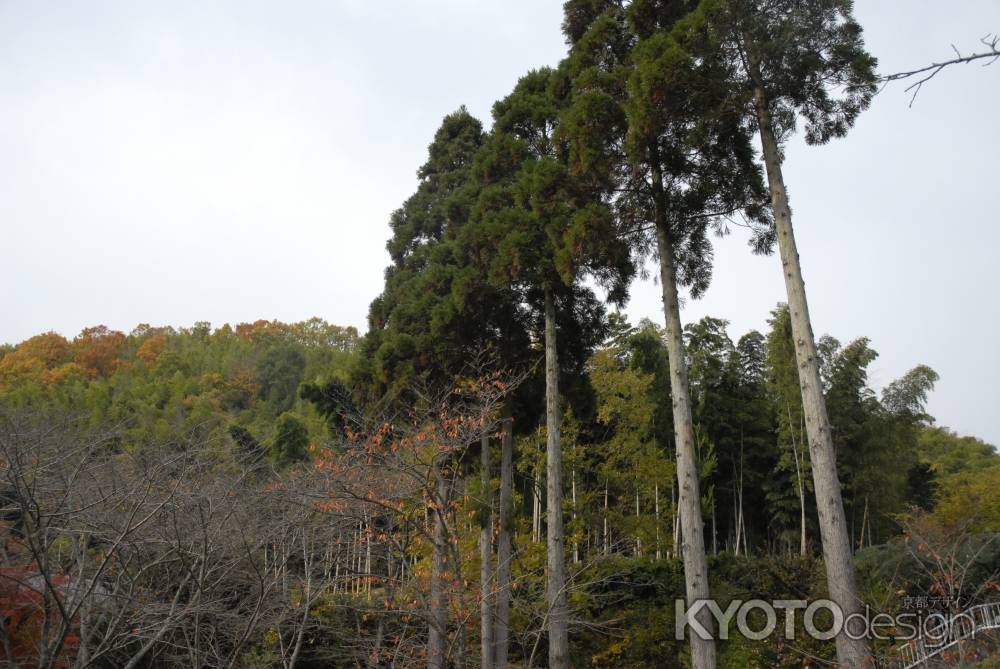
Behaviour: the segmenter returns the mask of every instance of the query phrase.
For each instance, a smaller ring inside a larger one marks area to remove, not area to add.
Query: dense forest
[[[819,638],[802,628],[761,636],[740,630],[705,639],[683,626],[684,601],[831,600],[844,613],[951,615],[1000,600],[1000,456],[994,446],[939,425],[925,408],[939,375],[921,361],[876,392],[867,373],[885,342],[813,335],[800,257],[782,169],[782,146],[800,127],[810,145],[844,136],[882,83],[847,0],[792,2],[568,0],[563,27],[569,51],[557,67],[532,70],[495,104],[489,128],[462,107],[444,117],[428,148],[416,191],[391,215],[384,291],[371,303],[367,332],[313,320],[179,328],[138,325],[130,334],[95,325],[70,339],[51,331],[0,349],[0,489],[4,539],[0,568],[0,665],[43,667],[296,667],[569,668],[902,666],[907,639],[896,626],[885,636]],[[753,254],[775,254],[788,294],[769,314],[767,332],[731,332],[724,314],[683,324],[681,303],[710,289],[715,239],[742,237]],[[651,273],[663,292],[663,317],[631,323],[622,313],[632,282]],[[988,635],[951,650],[946,661],[988,666],[997,640]],[[706,608],[691,618],[713,628]],[[755,610],[750,628],[767,626]]]
[[[411,410],[368,416],[346,412],[349,380],[371,372],[363,337],[315,319],[294,325],[268,321],[212,329],[206,322],[178,330],[140,325],[130,334],[89,327],[71,341],[49,332],[4,349],[0,364],[0,395],[4,408],[0,438],[7,533],[4,548],[5,650],[13,665],[38,656],[42,623],[52,627],[45,649],[53,666],[71,666],[86,649],[86,666],[170,666],[182,664],[253,666],[424,666],[435,538],[430,508],[447,507],[443,530],[453,543],[441,566],[450,654],[474,667],[478,640],[480,534],[501,486],[499,466],[481,479],[481,438],[488,438],[487,462],[500,463],[504,435],[501,399],[518,396],[511,432],[508,657],[514,667],[543,661],[545,612],[545,430],[543,416],[526,410],[545,392],[541,371],[491,376],[481,360],[458,388],[411,385]],[[571,655],[591,667],[669,666],[686,662],[685,646],[674,638],[674,598],[683,593],[672,420],[669,402],[669,363],[661,328],[648,321],[633,326],[615,311],[600,319],[599,340],[579,367],[566,373],[567,403],[562,422]],[[824,379],[850,531],[867,601],[890,612],[919,597],[989,599],[1000,554],[1000,459],[993,446],[934,425],[921,406],[937,376],[921,365],[877,394],[867,385],[866,368],[877,355],[865,338],[845,344],[821,337]],[[712,587],[722,598],[819,596],[824,580],[817,558],[818,533],[787,307],[777,305],[767,333],[748,332],[734,342],[722,319],[708,318],[684,328]],[[829,659],[833,648],[808,638],[750,643],[733,638],[720,649],[719,666],[801,666],[803,654]],[[97,591],[116,602],[117,615],[99,614],[86,641],[81,625],[91,611],[49,610],[29,579],[45,574],[55,589],[95,572],[106,576]],[[942,587],[949,572],[916,548],[922,544],[951,557],[968,581]],[[444,488],[433,478],[435,457],[447,457]],[[497,565],[488,563],[487,590],[496,599]],[[380,452],[389,438],[401,444],[394,452]],[[537,343],[524,354],[542,356]],[[491,545],[500,528],[489,524]]]

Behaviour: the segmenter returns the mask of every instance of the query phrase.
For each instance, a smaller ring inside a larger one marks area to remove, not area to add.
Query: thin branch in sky
[[[883,87],[894,81],[903,80],[918,76],[922,77],[906,88],[905,92],[913,91],[909,106],[912,107],[913,103],[923,84],[930,80],[946,67],[958,64],[965,64],[984,59],[989,59],[983,66],[988,66],[1000,59],[1000,35],[990,33],[979,39],[980,43],[987,47],[987,51],[963,55],[952,43],[951,47],[956,54],[956,58],[941,62],[937,62],[918,69],[880,76]]]

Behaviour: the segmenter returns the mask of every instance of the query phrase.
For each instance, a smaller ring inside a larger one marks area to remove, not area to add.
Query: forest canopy
[[[451,507],[446,529],[463,549],[441,569],[467,573],[479,568],[475,548],[488,491],[500,486],[496,470],[481,484],[462,443],[453,445],[458,458],[447,469],[453,491],[404,483],[400,476],[431,472],[416,445],[404,461],[386,462],[380,454],[373,479],[365,450],[387,438],[355,414],[347,387],[368,369],[359,333],[314,319],[294,324],[266,321],[213,328],[204,322],[185,328],[138,326],[128,335],[98,325],[70,340],[48,331],[4,350],[0,359],[4,459],[55,438],[67,459],[83,458],[75,443],[107,443],[85,455],[95,470],[138,476],[135,463],[147,458],[194,458],[184,483],[205,494],[184,503],[221,513],[247,513],[264,502],[278,515],[258,519],[259,538],[289,552],[286,564],[263,548],[259,559],[279,562],[277,578],[298,578],[286,606],[261,615],[237,654],[247,666],[273,666],[303,629],[311,640],[295,662],[302,666],[347,666],[387,642],[378,640],[407,616],[412,625],[433,607],[411,598],[430,578],[432,534],[403,541],[402,527],[383,535],[385,504],[413,513],[421,496]],[[566,536],[573,616],[599,633],[571,635],[571,654],[592,658],[593,666],[658,666],[664,656],[682,662],[686,650],[670,637],[677,580],[678,523],[671,414],[661,399],[669,387],[669,365],[661,328],[648,321],[633,325],[613,311],[601,320],[601,341],[583,363],[562,423],[567,474]],[[708,551],[718,587],[733,592],[750,587],[778,597],[792,587],[818,593],[822,583],[815,568],[818,532],[802,432],[802,414],[785,307],[775,307],[768,331],[731,335],[726,320],[707,317],[685,328]],[[875,393],[865,371],[877,354],[864,337],[844,344],[828,336],[820,338],[825,385],[852,538],[871,598],[890,582],[916,596],[926,587],[914,565],[900,574],[885,575],[885,551],[906,564],[916,523],[976,539],[998,531],[1000,457],[993,446],[935,425],[923,406],[937,375],[922,365]],[[544,429],[519,412],[512,434],[512,601],[510,657],[530,657],[544,616]],[[298,504],[281,492],[292,479],[299,494],[329,501],[288,527],[309,537],[308,553],[273,534]],[[312,611],[302,625],[289,617],[301,592],[303,555],[316,560]],[[149,624],[164,626],[166,636],[190,633],[198,606],[186,600],[186,618],[150,615]],[[448,585],[449,619],[477,606],[473,591]],[[215,485],[239,485],[240,507],[217,508],[210,495]],[[722,647],[722,666],[741,666],[747,643],[732,641]],[[37,562],[8,542],[7,576]],[[108,643],[106,663],[126,662],[137,647]],[[216,560],[241,559],[231,539],[218,535]],[[419,638],[403,635],[392,652],[419,657]],[[515,394],[537,395],[537,371],[510,387]],[[78,632],[69,625],[61,657],[79,652]],[[784,651],[770,644],[755,650],[779,667]],[[35,652],[29,641],[13,637],[10,653]],[[235,652],[234,640],[217,639],[216,653]],[[158,575],[164,588],[181,576],[169,571]],[[330,524],[337,534],[315,534],[315,523]],[[62,579],[72,577],[58,562],[47,567]],[[748,574],[774,574],[771,581],[749,583]],[[6,471],[8,490],[20,486],[14,472]],[[24,439],[45,424],[46,438]],[[463,631],[473,645],[477,631],[469,624]],[[499,443],[492,441],[492,462],[500,461]],[[980,559],[997,559],[995,543]],[[384,499],[363,503],[369,492]]]

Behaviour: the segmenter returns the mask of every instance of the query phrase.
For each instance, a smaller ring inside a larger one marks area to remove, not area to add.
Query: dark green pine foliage
[[[356,407],[350,391],[340,379],[332,379],[323,383],[303,383],[300,388],[300,397],[313,405],[326,422],[327,428],[332,437],[343,437],[350,425],[356,425],[361,417]]]
[[[780,142],[794,132],[799,118],[805,121],[805,138],[809,144],[821,144],[846,135],[860,113],[867,108],[876,90],[876,59],[865,50],[861,25],[853,18],[853,0],[704,0],[700,8],[722,53],[732,62],[733,90],[739,92],[747,114],[753,117],[753,88],[762,85],[768,101],[773,131]],[[754,73],[751,63],[755,63],[760,73]]]
[[[542,69],[524,76],[510,95],[494,104],[494,127],[477,158],[472,179],[482,188],[473,213],[474,223],[461,231],[458,238],[470,266],[476,266],[492,288],[514,296],[521,308],[531,315],[532,340],[540,346],[544,335],[544,287],[549,286],[555,301],[561,389],[580,416],[592,413],[593,399],[583,371],[591,352],[605,339],[605,310],[592,290],[582,283],[585,276],[593,277],[607,292],[608,301],[623,304],[633,272],[628,246],[620,241],[613,213],[601,193],[570,171],[558,86],[564,83],[552,70]]]
[[[729,217],[737,217],[751,230],[750,243],[756,252],[769,252],[775,242],[766,206],[766,192],[753,149],[751,126],[732,104],[725,82],[731,66],[721,57],[702,14],[691,12],[692,4],[681,0],[625,2],[571,0],[565,4],[564,29],[572,49],[559,71],[571,82],[566,124],[575,170],[587,174],[614,197],[616,213],[631,234],[630,240],[639,252],[655,252],[658,199],[674,252],[678,285],[688,287],[694,296],[700,295],[710,283],[712,253],[709,232],[727,233]],[[664,193],[658,197],[651,183],[657,173]]]
[[[269,450],[269,454],[272,461],[276,466],[281,467],[304,460],[308,457],[309,441],[308,431],[303,423],[292,414],[284,413],[278,417],[274,429],[274,437]]]
[[[620,241],[613,212],[603,193],[593,187],[593,183],[573,172],[569,163],[571,146],[566,139],[560,87],[567,83],[552,70],[544,69],[531,72],[519,81],[513,93],[494,105],[495,125],[477,164],[476,180],[484,185],[477,207],[476,239],[484,252],[480,257],[492,283],[499,286],[520,288],[528,303],[540,304],[538,291],[548,285],[569,308],[557,311],[585,316],[592,306],[575,307],[575,301],[591,302],[592,292],[579,289],[583,277],[591,276],[608,291],[609,302],[623,304],[633,272],[628,245]]]
[[[445,118],[428,150],[428,161],[417,171],[420,182],[416,192],[391,217],[392,236],[387,245],[393,263],[387,268],[384,292],[372,302],[369,314],[369,331],[365,338],[360,363],[352,377],[361,397],[366,401],[395,400],[415,384],[435,386],[451,383],[456,375],[467,372],[469,364],[487,349],[505,366],[515,366],[520,352],[527,350],[526,317],[515,293],[488,286],[471,260],[485,250],[464,248],[467,226],[479,189],[470,172],[484,139],[481,123],[463,108]]]

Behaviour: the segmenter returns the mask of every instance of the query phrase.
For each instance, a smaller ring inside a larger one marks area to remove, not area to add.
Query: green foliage
[[[996,463],[998,457],[996,448],[978,438],[970,436],[960,436],[947,428],[928,426],[920,431],[918,439],[918,449],[921,460],[930,464],[941,477],[968,471],[976,471],[991,466]]]
[[[291,346],[279,346],[272,348],[268,348],[257,364],[257,381],[259,388],[259,396],[277,409],[283,411],[291,407],[295,400],[299,383],[305,369],[305,357],[301,351]]]
[[[939,377],[935,371],[926,365],[919,365],[908,372],[904,377],[889,384],[882,392],[882,403],[886,410],[893,414],[901,416],[907,416],[914,420],[919,420],[923,421],[929,419],[923,410],[928,397]]]
[[[587,574],[589,586],[583,594],[583,607],[588,619],[593,620],[598,633],[573,637],[572,656],[590,659],[584,666],[610,668],[614,667],[647,668],[679,665],[685,642],[674,639],[674,601],[684,590],[682,569],[678,561],[647,562],[617,558],[599,562]]]
[[[358,412],[352,400],[350,392],[343,382],[337,379],[333,379],[324,384],[310,383],[303,384],[300,388],[300,397],[312,403],[320,415],[325,419],[328,429],[333,436],[343,436],[351,423],[359,419]]]
[[[771,329],[767,338],[768,372],[768,386],[777,427],[777,451],[776,476],[767,482],[768,500],[775,512],[774,516],[783,539],[790,544],[794,544],[799,530],[798,523],[800,508],[798,489],[801,484],[808,492],[812,492],[812,477],[795,353],[791,329],[791,321],[787,305],[781,304],[772,312]],[[807,517],[811,520],[814,514],[807,510]]]
[[[264,453],[264,450],[255,437],[246,429],[238,425],[232,425],[229,429],[229,434],[236,446],[241,456],[251,459],[255,459]]]
[[[861,27],[853,17],[853,0],[708,0],[700,5],[704,16],[718,40],[720,50],[732,60],[730,89],[745,95],[743,99],[749,108],[753,86],[761,85],[769,102],[776,136],[785,137],[794,131],[798,117],[805,119],[805,139],[811,144],[821,144],[846,134],[861,111],[867,108],[876,91],[876,59],[865,50]],[[756,63],[758,73],[743,67],[749,60]]]
[[[393,263],[386,271],[385,289],[371,304],[362,355],[349,380],[356,404],[408,399],[400,396],[417,384],[441,385],[470,372],[469,368],[484,352],[501,365],[518,368],[532,354],[528,332],[533,328],[519,292],[488,284],[478,262],[490,251],[489,242],[471,230],[470,221],[482,185],[472,174],[484,141],[482,125],[463,108],[445,117],[428,150],[428,160],[417,173],[421,180],[416,192],[391,217],[393,236],[387,244]],[[325,416],[335,415],[326,408]]]
[[[653,0],[630,4],[583,2],[567,2],[564,29],[571,42],[571,52],[559,70],[567,82],[566,136],[573,169],[612,198],[619,226],[628,231],[633,250],[640,258],[659,251],[663,234],[674,257],[678,285],[688,287],[695,298],[706,290],[711,279],[712,249],[707,232],[727,233],[724,217],[741,211],[751,233],[751,244],[757,252],[769,252],[775,239],[765,203],[766,192],[751,144],[751,128],[728,100],[731,92],[726,88],[728,64],[706,32],[704,18],[685,1]]]
[[[634,273],[628,245],[617,235],[616,220],[607,202],[568,164],[570,147],[564,138],[559,93],[563,79],[551,69],[532,71],[520,79],[513,92],[493,105],[494,128],[477,159],[475,176],[484,186],[475,210],[479,243],[496,249],[483,266],[492,283],[498,286],[552,291],[564,300],[590,296],[578,283],[587,274],[607,289],[609,302],[622,303],[626,298],[628,284]],[[565,316],[574,311],[571,302],[558,309]],[[537,311],[540,302],[537,295],[533,302]]]
[[[590,449],[589,472],[585,471],[584,482],[589,479],[599,486],[588,499],[601,496],[601,486],[608,499],[608,507],[601,509],[601,526],[605,516],[615,536],[609,543],[630,550],[635,554],[663,552],[669,548],[668,495],[674,481],[674,467],[671,457],[656,438],[655,412],[663,400],[654,393],[655,375],[630,364],[629,339],[625,339],[595,353],[589,365],[591,382],[595,389],[597,405],[596,424],[589,436],[598,442]],[[660,506],[660,517],[656,515],[657,499]]]
[[[983,601],[997,601],[1000,596],[997,567],[1000,562],[1000,532],[981,531],[961,516],[956,524],[951,524],[951,519],[936,513],[917,512],[900,516],[902,534],[885,543],[860,550],[856,556],[858,572],[867,590],[874,594],[882,594],[870,602],[875,608],[895,613],[907,609],[906,599],[919,597],[945,599],[942,603],[934,605],[933,609],[957,612]]]
[[[309,435],[305,425],[293,415],[288,413],[283,413],[277,419],[274,430],[274,436],[269,448],[269,455],[271,459],[277,466],[281,467],[307,459],[309,444]]]
[[[941,480],[938,501],[934,514],[945,524],[950,526],[967,525],[970,531],[1000,533],[1000,456],[995,455],[991,465],[977,470],[968,470],[950,475]]]
[[[299,385],[308,377],[321,382],[346,375],[357,354],[358,332],[316,319],[290,325],[269,320],[211,329],[206,323],[180,329],[139,325],[129,336],[100,327],[88,329],[72,343],[50,333],[25,341],[10,354],[36,371],[0,384],[0,404],[79,416],[90,425],[120,424],[125,449],[180,440],[198,440],[248,456],[261,449],[257,439],[272,435],[276,418],[284,412],[292,412],[313,437],[323,437],[323,417],[297,398]]]

